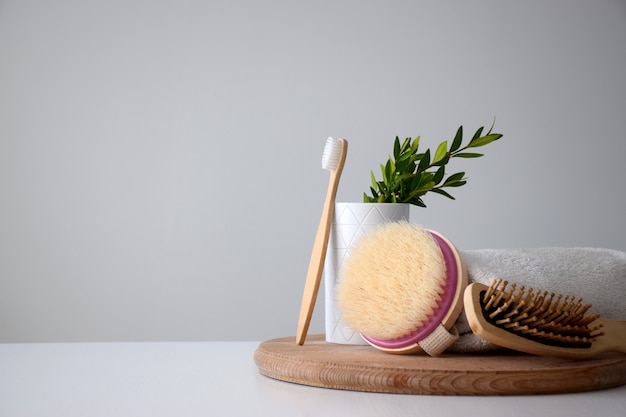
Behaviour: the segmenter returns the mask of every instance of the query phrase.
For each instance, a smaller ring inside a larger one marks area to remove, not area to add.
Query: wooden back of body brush
[[[369,343],[378,349],[391,353],[407,354],[425,352],[435,357],[455,340],[453,327],[462,309],[462,295],[468,281],[467,272],[458,253],[452,244],[440,234],[406,222],[385,224],[378,230],[367,235],[357,242],[343,268],[337,290],[339,306],[343,314],[343,319]]]

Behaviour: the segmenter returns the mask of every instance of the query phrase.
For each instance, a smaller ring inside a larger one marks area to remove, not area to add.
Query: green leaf
[[[450,153],[446,153],[442,159],[436,163],[432,163],[431,166],[443,166],[447,164],[448,163],[451,156],[451,154]]]
[[[397,159],[399,158],[401,150],[399,139],[399,138],[397,135],[394,142],[394,153],[393,151],[394,159],[398,160]]]
[[[395,157],[397,162],[404,161],[402,162],[406,161],[408,163],[410,163],[412,159],[413,154],[410,152],[405,151],[400,153],[399,157]]]
[[[405,160],[396,160],[395,163],[395,168],[394,172],[398,173],[405,172],[406,172],[407,161]]]
[[[395,178],[399,181],[407,181],[411,179],[411,180],[417,175],[412,173],[411,173],[407,173],[405,174],[399,175]]]
[[[418,186],[421,181],[421,179],[424,174],[424,172],[422,172],[416,171],[413,175],[411,182],[411,187],[414,188]]]
[[[435,165],[442,160],[443,160],[447,153],[447,141],[443,141],[438,147],[435,153],[434,157],[431,164]]]
[[[471,141],[470,142],[470,143],[480,137],[484,128],[483,127],[479,127],[473,136]]]
[[[444,185],[447,187],[459,187],[466,184],[467,181],[458,181],[448,184]]]
[[[417,152],[419,145],[420,140],[420,136],[417,136],[414,140],[411,146],[411,154],[415,154]],[[409,137],[408,139],[410,139]]]
[[[457,131],[454,139],[450,148],[451,153],[459,149],[461,145],[462,141],[463,132],[463,128],[464,127],[460,126]]]
[[[385,166],[383,173],[383,182],[387,184],[389,184],[390,183],[392,172],[393,174],[392,161],[388,160]]]
[[[433,181],[437,184],[438,184],[442,181],[445,174],[445,165],[441,165],[439,169],[438,169],[433,177]]]
[[[431,190],[432,192],[437,193],[446,197],[450,199],[455,200],[455,198],[447,192],[444,190],[440,188],[435,188]]]
[[[485,154],[476,153],[462,152],[464,153],[459,153],[454,155],[455,157],[468,158],[474,158],[481,157]]]
[[[418,165],[417,170],[418,172],[422,172],[426,170],[430,165],[430,149],[427,149],[422,156]]]
[[[500,134],[490,134],[485,136],[474,139],[469,143],[468,147],[478,147],[486,145],[492,142],[501,138],[503,136]]]
[[[411,146],[411,139],[410,137],[406,137],[404,141],[401,149],[403,153],[409,150]]]
[[[426,207],[426,206],[422,200],[422,199],[418,197],[413,199],[404,201],[405,202],[424,208]]]
[[[416,197],[416,196],[420,196],[433,189],[435,185],[435,183],[431,181],[423,185],[418,189],[414,190],[408,195],[408,199],[412,199]]]
[[[431,172],[424,172],[421,176],[420,181],[418,185],[418,188],[420,188],[426,184],[430,182],[434,182],[434,178],[435,174]]]
[[[449,186],[450,184],[455,183],[462,180],[465,175],[465,172],[459,172],[449,176],[445,181],[443,185],[444,186]]]

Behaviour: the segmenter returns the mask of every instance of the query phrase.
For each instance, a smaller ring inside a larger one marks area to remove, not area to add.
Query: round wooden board
[[[445,354],[439,357],[420,355],[397,355],[381,352],[369,346],[358,346],[326,343],[322,334],[307,337],[304,346],[297,345],[294,337],[279,338],[262,342],[254,353],[254,360],[261,374],[278,380],[318,387],[357,391],[408,394],[464,395],[516,395],[565,393],[598,390],[626,384],[626,354],[605,354],[594,359],[577,361],[527,355],[514,352],[507,352],[495,354]]]

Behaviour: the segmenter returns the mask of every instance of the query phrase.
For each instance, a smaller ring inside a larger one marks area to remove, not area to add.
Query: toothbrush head
[[[339,165],[342,158],[342,149],[344,148],[346,140],[341,139],[337,139],[330,137],[327,140],[324,150],[322,158],[322,168],[328,170],[332,170],[336,169]]]

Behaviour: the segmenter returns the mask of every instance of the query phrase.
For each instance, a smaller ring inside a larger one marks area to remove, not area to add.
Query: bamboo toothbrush
[[[590,304],[582,305],[582,299],[538,290],[526,289],[521,285],[517,291],[514,283],[507,290],[508,282],[497,279],[489,286],[474,282],[466,288],[464,295],[464,304],[467,318],[473,332],[478,336],[496,345],[531,354],[571,359],[587,359],[604,352],[617,352],[626,353],[626,321],[608,320],[598,315],[589,313]]]
[[[330,171],[329,184],[319,226],[316,235],[308,269],[302,300],[296,338],[297,345],[302,345],[306,337],[318,292],[328,245],[329,236],[334,210],[335,199],[342,170],[344,166],[347,153],[348,141],[342,138],[336,139],[329,137],[325,146],[322,158],[322,168]]]

